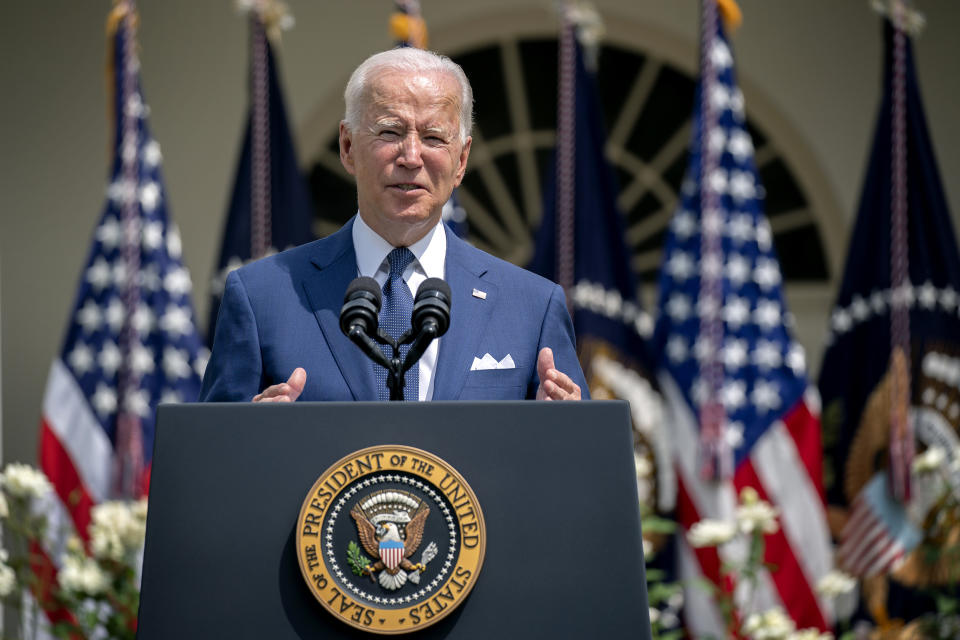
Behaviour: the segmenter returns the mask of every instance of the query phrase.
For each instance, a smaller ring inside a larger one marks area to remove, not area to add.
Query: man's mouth
[[[418,189],[422,189],[423,187],[417,184],[413,183],[398,183],[390,186],[405,192],[413,191]]]

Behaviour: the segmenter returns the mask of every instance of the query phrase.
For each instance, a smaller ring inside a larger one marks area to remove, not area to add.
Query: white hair
[[[401,71],[421,73],[443,73],[456,79],[460,88],[459,103],[459,131],[461,143],[465,143],[472,130],[473,118],[473,93],[469,82],[461,67],[446,56],[432,52],[409,47],[404,47],[385,51],[371,55],[353,71],[344,91],[345,109],[344,121],[350,131],[356,131],[360,124],[365,106],[364,99],[371,78],[385,71]]]

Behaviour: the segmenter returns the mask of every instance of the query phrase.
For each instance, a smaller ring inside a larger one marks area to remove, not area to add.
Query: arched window
[[[458,194],[468,216],[471,241],[487,251],[523,266],[532,254],[532,239],[541,218],[541,192],[555,142],[557,69],[557,43],[554,37],[501,38],[494,42],[451,55],[464,68],[473,85],[476,99],[474,140],[468,170]],[[621,192],[617,203],[626,219],[627,239],[633,253],[632,264],[642,283],[655,282],[666,228],[676,207],[687,158],[696,78],[657,55],[609,43],[600,49],[597,80],[608,137],[607,156],[618,175]],[[830,268],[813,206],[772,136],[751,118],[748,98],[746,119],[756,150],[755,158],[766,193],[766,208],[786,282],[825,283],[830,280]],[[313,155],[308,177],[317,203],[321,203],[317,227],[321,235],[336,229],[356,211],[355,192],[352,179],[341,167],[338,159],[337,118],[331,118],[325,143]]]

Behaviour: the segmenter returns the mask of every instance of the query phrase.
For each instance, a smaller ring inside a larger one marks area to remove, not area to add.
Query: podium
[[[376,445],[403,445],[427,451],[455,468],[472,488],[486,522],[486,552],[472,590],[454,611],[434,624],[409,635],[421,639],[650,637],[650,628],[628,404],[617,401],[575,402],[506,402],[223,404],[164,405],[159,408],[152,474],[137,638],[372,638],[377,636],[347,625],[322,607],[301,574],[296,547],[298,516],[315,480],[343,456]]]

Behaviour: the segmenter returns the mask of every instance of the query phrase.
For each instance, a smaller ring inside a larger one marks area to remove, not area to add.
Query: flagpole
[[[266,33],[262,17],[266,4],[266,0],[258,0],[257,10],[250,11],[251,63],[251,140],[252,145],[251,164],[251,258],[255,260],[267,254],[271,246],[271,160],[270,137],[269,74],[267,56]]]
[[[575,78],[576,72],[575,27],[571,14],[572,7],[568,1],[561,4],[561,29],[559,45],[558,111],[556,155],[556,179],[557,189],[556,212],[556,281],[567,294],[567,306],[572,310],[572,288],[574,284],[574,258],[575,156],[576,151],[575,140],[576,93]]]
[[[123,231],[122,263],[125,270],[125,281],[122,294],[124,321],[120,337],[121,361],[118,383],[117,454],[116,492],[119,496],[134,497],[139,495],[139,485],[143,464],[143,447],[140,421],[133,406],[132,395],[140,386],[139,374],[132,365],[132,355],[141,338],[134,319],[140,303],[139,277],[141,258],[141,231],[140,208],[137,188],[139,169],[139,120],[143,106],[137,99],[137,78],[139,63],[136,50],[135,0],[124,0],[125,13],[119,26],[123,31],[124,67],[115,71],[122,73],[121,120],[121,147],[122,179],[125,189],[121,210],[121,224]]]
[[[700,136],[701,174],[701,243],[700,284],[698,312],[700,323],[699,338],[706,345],[704,358],[700,365],[700,378],[704,384],[706,396],[700,410],[701,474],[705,479],[729,478],[733,472],[733,454],[724,436],[726,412],[719,396],[724,373],[720,357],[723,323],[721,316],[722,298],[722,238],[723,220],[720,210],[720,194],[711,181],[719,166],[719,154],[711,143],[711,138],[718,125],[718,114],[712,102],[716,81],[711,51],[717,31],[718,11],[716,0],[702,0],[701,39],[701,111],[703,115]]]

